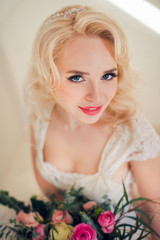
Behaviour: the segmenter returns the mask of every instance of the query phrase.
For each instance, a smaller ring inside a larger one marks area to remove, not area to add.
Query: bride
[[[85,6],[71,6],[63,9],[47,18],[42,25],[34,42],[32,63],[26,87],[26,98],[31,110],[31,134],[33,163],[35,175],[42,192],[46,195],[56,192],[59,199],[58,190],[68,190],[73,184],[76,188],[83,187],[83,194],[93,200],[101,202],[103,195],[107,194],[111,200],[115,202],[121,197],[123,192],[122,181],[124,181],[128,194],[132,198],[131,183],[136,182],[140,196],[159,201],[160,191],[158,184],[160,180],[160,139],[147,119],[136,110],[136,105],[131,93],[136,76],[130,65],[130,56],[125,35],[122,29],[114,19],[106,14]],[[150,216],[154,215],[152,227],[159,232],[160,215],[154,213],[160,210],[151,204],[143,206]]]

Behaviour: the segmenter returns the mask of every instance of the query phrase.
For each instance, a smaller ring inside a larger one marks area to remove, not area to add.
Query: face
[[[112,46],[109,42],[98,37],[80,36],[82,37],[77,37],[70,42],[64,47],[63,52],[57,63],[57,67],[59,71],[61,79],[61,82],[59,86],[54,92],[55,97],[57,105],[66,114],[70,117],[82,123],[89,124],[95,123],[104,117],[105,111],[109,104],[114,97],[116,93],[117,87],[117,65],[114,58],[114,51]]]

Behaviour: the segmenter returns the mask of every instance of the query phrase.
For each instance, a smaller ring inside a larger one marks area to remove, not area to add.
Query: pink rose
[[[74,235],[73,233],[73,240],[98,240],[97,238],[97,234],[95,228],[94,230],[90,224],[81,223],[77,225],[73,228]]]
[[[96,205],[98,204],[94,201],[88,201],[87,203],[83,204],[83,208],[86,210],[91,208]]]
[[[33,239],[36,240],[41,240],[46,239],[46,236],[44,231],[45,227],[45,224],[39,224],[36,228],[34,232],[35,233],[39,233],[39,235],[35,238]]]
[[[52,222],[50,223],[59,223],[63,222],[68,224],[72,224],[73,222],[73,220],[71,216],[66,209],[64,213],[62,210],[54,210],[52,217]]]
[[[26,225],[28,227],[36,227],[40,224],[35,220],[35,217],[38,217],[41,221],[42,219],[38,213],[32,212],[31,212],[27,214],[25,213],[21,210],[18,214],[16,218],[17,221],[22,223]]]
[[[110,211],[106,211],[102,213],[101,214],[98,219],[98,221],[100,225],[101,227],[102,225],[102,231],[105,233],[110,233],[114,230],[115,220],[115,215]]]
[[[25,219],[26,215],[22,210],[18,212],[16,219],[16,221],[23,223],[25,222]]]

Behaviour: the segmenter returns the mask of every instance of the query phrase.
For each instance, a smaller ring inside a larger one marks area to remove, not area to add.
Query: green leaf
[[[137,240],[140,240],[145,238],[151,233],[149,232],[145,234],[138,237]]]
[[[127,239],[125,238],[129,239],[128,238],[133,236],[134,233],[136,233],[138,228],[137,227],[130,224],[121,224],[117,227],[119,228],[123,228],[123,232],[120,233],[120,237],[121,235],[122,239]]]
[[[31,199],[32,207],[33,211],[38,212],[44,219],[45,220],[47,221],[48,218],[52,209],[52,207],[51,203],[45,202],[43,200],[39,200],[34,197],[32,198]],[[39,222],[40,220],[39,218],[39,220],[37,219]]]
[[[125,196],[123,195],[118,202],[115,207],[114,211],[114,215],[116,215],[119,209],[119,207],[123,200]]]
[[[121,227],[125,227],[123,226],[127,227],[131,227],[134,228],[136,227],[130,224],[124,223],[117,225],[116,227],[120,228]]]
[[[133,203],[145,201],[152,201],[150,199],[146,198],[142,198],[138,197],[140,198],[136,198],[129,200],[127,201],[129,202],[124,203],[118,210],[118,212],[121,212],[119,213],[123,212],[126,207],[132,206]],[[139,207],[134,207],[136,208],[132,208],[128,211],[133,211]]]
[[[10,219],[9,222],[14,224],[15,226],[16,224],[16,219]]]
[[[143,225],[144,228],[145,226],[144,231],[147,232],[149,231],[149,233],[153,233],[158,237],[160,238],[160,235],[150,226],[150,222],[148,223],[147,224],[144,220],[143,222],[143,219],[138,218],[138,223],[140,224],[138,228],[136,229],[143,230],[143,228],[140,228],[140,225]],[[136,218],[131,216],[126,216],[126,218],[130,218],[131,219],[136,220]],[[119,228],[121,225],[118,225]]]
[[[0,233],[0,238],[4,237],[3,236],[3,232]]]
[[[26,236],[31,232],[32,232],[32,229],[31,228],[27,228],[26,233],[25,232]]]
[[[143,229],[140,234],[138,238],[139,240],[144,238],[142,237],[144,236],[143,233],[146,232],[145,229]],[[149,234],[147,231],[147,236]]]
[[[7,226],[2,226],[4,227],[0,230],[3,232],[7,229]]]
[[[84,212],[80,212],[81,217],[82,221],[82,222],[92,224],[90,225],[94,226],[94,221]]]
[[[107,198],[109,197],[105,196],[104,197],[104,202],[101,203],[100,206],[104,211],[110,210],[111,212],[111,200]]]
[[[135,208],[134,211],[140,213],[140,214],[145,216],[149,221],[151,220],[150,216],[144,211],[141,209]]]
[[[11,231],[9,230],[6,235],[6,239],[8,239],[9,234],[10,236]]]
[[[91,224],[92,227],[96,230],[98,237],[99,240],[104,238],[103,237],[103,236],[99,230],[99,229],[92,219],[84,212],[80,212],[81,218],[81,222]]]
[[[22,210],[27,213],[31,210],[30,209],[29,206],[25,206],[24,202],[18,200],[13,197],[9,196],[9,193],[6,191],[0,191],[0,204],[5,205],[3,206],[8,206],[10,208],[14,209],[16,212],[17,213],[21,210]]]
[[[94,210],[94,215],[93,213],[94,217],[95,219],[96,217],[96,219],[100,216],[103,211],[102,208],[98,207],[100,208],[98,208]]]
[[[33,239],[39,236],[39,233],[37,232],[32,235],[32,239]]]
[[[18,233],[18,230],[16,228],[9,226],[8,227],[9,229],[14,232]]]
[[[52,229],[51,227],[49,237],[48,239],[50,239],[54,240],[54,232],[55,230],[58,234],[58,232],[55,226],[52,225]]]
[[[129,202],[128,197],[128,196],[125,186],[124,182],[122,183],[123,185],[123,189],[125,198],[127,203]]]
[[[144,221],[141,219],[138,220],[144,225],[144,226],[150,230],[150,233],[154,233],[156,236],[160,238],[160,235],[149,225],[151,224],[148,224]]]

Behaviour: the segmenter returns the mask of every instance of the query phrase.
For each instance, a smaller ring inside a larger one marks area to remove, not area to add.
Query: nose
[[[85,99],[88,101],[98,103],[100,99],[101,93],[100,87],[99,84],[89,83],[86,87],[87,89],[86,90]]]

